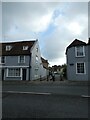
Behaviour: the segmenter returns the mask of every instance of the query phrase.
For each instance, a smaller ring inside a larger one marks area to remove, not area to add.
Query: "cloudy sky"
[[[88,2],[3,2],[2,5],[2,39],[0,39],[0,41],[14,41],[23,40],[38,39],[41,52],[41,54],[44,58],[49,60],[50,65],[60,65],[66,63],[66,59],[65,52],[67,46],[76,38],[82,40],[86,42],[88,41]]]

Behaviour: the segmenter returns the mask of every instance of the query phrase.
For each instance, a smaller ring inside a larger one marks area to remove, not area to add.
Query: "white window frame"
[[[85,57],[85,46],[76,46],[75,49],[75,56],[78,57]],[[83,47],[83,55],[77,55],[77,47]]]
[[[21,69],[19,68],[7,68],[7,77],[21,77]],[[20,75],[18,76],[9,76],[9,69],[20,69]]]
[[[76,74],[77,74],[81,75],[86,74],[86,66],[85,62],[77,62],[76,65]],[[79,63],[84,63],[84,73],[78,73],[77,70],[77,64]]]
[[[36,68],[35,69],[35,75],[34,75],[36,79],[38,76],[38,70],[40,69]]]
[[[0,64],[5,64],[6,62],[6,57],[4,56],[0,56],[0,60]],[[1,62],[2,61],[2,57],[4,57],[4,63]]]
[[[22,56],[18,56],[18,63],[22,63],[21,64],[25,63],[25,56],[21,55]],[[24,57],[24,61],[22,62],[20,62],[20,57],[23,56]]]
[[[39,59],[37,55],[36,56],[35,60],[36,58],[36,64],[38,64]]]
[[[12,48],[12,46],[8,45],[6,47],[6,51],[10,51]]]
[[[28,50],[28,46],[23,46],[23,50]]]
[[[37,53],[38,52],[38,48],[36,48]]]

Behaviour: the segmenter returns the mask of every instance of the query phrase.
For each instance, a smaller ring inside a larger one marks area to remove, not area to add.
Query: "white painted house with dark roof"
[[[90,38],[88,43],[86,43],[80,40],[75,39],[66,49],[66,53],[67,65],[67,78],[68,80],[79,81],[86,81],[90,80],[90,57],[89,52],[90,50]]]
[[[2,47],[1,51],[0,52],[0,73],[2,77],[1,79],[0,77],[0,79],[5,80],[34,80],[38,79],[42,76],[44,68],[43,67],[41,59],[41,55],[39,45],[38,40],[34,40],[30,41],[26,41],[12,42],[4,43],[0,43],[0,47]]]

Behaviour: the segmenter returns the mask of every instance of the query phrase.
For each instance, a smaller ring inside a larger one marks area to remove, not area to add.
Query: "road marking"
[[[81,95],[81,97],[88,98],[90,98],[90,96],[86,95]]]
[[[27,94],[32,94],[45,95],[51,95],[51,93],[46,93],[34,92],[27,92],[15,91],[2,91],[5,93],[14,93]]]

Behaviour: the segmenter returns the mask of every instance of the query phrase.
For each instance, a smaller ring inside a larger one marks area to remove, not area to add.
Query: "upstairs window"
[[[5,63],[5,56],[1,56],[0,59],[0,63],[3,64]]]
[[[18,56],[18,63],[25,63],[25,56]]]
[[[38,56],[36,54],[36,65],[38,62]]]
[[[36,67],[35,72],[35,78],[38,77],[38,69]]]
[[[8,45],[6,47],[6,51],[10,51],[12,48],[12,46]]]
[[[77,46],[76,48],[75,46],[75,51],[76,57],[84,57],[85,55],[85,47],[83,46]]]
[[[38,52],[38,48],[36,48],[37,53]]]
[[[28,46],[23,46],[23,50],[28,50]]]

